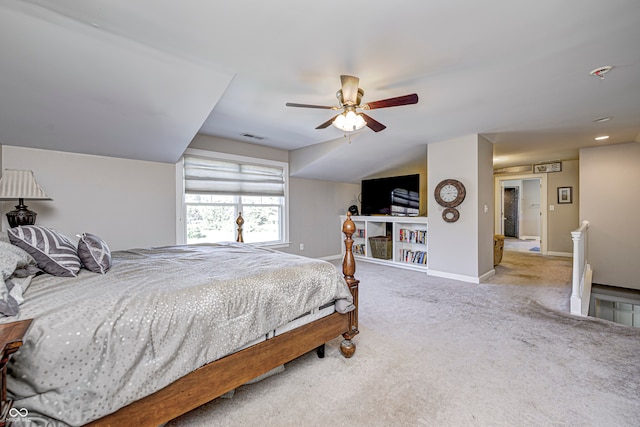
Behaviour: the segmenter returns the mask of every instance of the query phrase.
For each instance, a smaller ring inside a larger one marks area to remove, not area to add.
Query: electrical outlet
[[[300,250],[304,250],[304,244],[302,243],[301,242],[299,246]]]

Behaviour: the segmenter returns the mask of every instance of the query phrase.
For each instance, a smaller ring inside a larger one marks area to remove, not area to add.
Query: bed
[[[236,242],[216,245],[177,246],[113,252],[111,269],[102,274],[82,269],[73,277],[59,277],[44,273],[32,279],[16,315],[3,318],[3,322],[34,318],[21,349],[12,356],[7,368],[7,389],[14,399],[13,408],[29,409],[29,422],[53,425],[158,426],[238,387],[314,349],[321,352],[325,343],[342,335],[341,352],[346,357],[351,357],[356,349],[352,339],[358,332],[358,281],[354,278],[355,264],[352,251],[354,225],[349,216],[341,228],[345,235],[345,254],[340,275],[333,264]]]

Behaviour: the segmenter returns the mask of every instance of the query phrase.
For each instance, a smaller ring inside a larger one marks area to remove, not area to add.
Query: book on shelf
[[[363,244],[355,244],[352,246],[352,250],[354,254],[362,255],[366,255],[365,250],[365,245]]]
[[[426,244],[427,238],[427,230],[420,230],[404,229],[404,228],[399,230],[399,241],[402,242],[424,244]]]
[[[363,238],[365,238],[365,229],[356,229],[355,234],[354,232],[354,237]]]
[[[427,265],[427,251],[416,251],[405,249],[400,249],[400,261],[407,263],[422,264]]]

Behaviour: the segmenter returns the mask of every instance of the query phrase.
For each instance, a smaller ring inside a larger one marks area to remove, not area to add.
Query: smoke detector
[[[605,66],[603,67],[599,67],[591,71],[589,74],[593,76],[599,77],[600,79],[604,79],[604,75],[610,71],[611,71],[613,67],[611,66]]]

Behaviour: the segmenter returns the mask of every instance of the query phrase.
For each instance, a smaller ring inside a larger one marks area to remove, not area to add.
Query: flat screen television
[[[419,189],[420,183],[419,174],[408,175],[364,180],[361,181],[361,215],[384,215],[415,216],[419,215]]]

